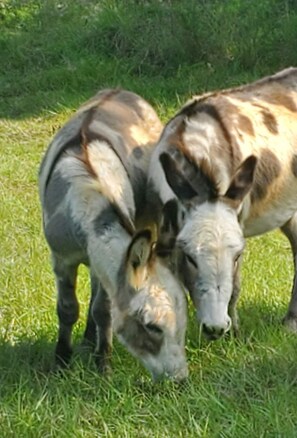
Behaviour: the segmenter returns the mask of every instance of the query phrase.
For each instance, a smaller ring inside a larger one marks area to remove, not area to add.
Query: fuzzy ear
[[[165,204],[163,208],[160,229],[160,233],[155,248],[157,255],[161,257],[165,257],[170,254],[175,245],[176,237],[179,231],[181,224],[180,225],[181,220],[180,218],[181,214],[177,199],[172,199]]]
[[[151,240],[152,236],[150,230],[143,230],[137,233],[136,233],[131,242],[128,249],[127,254],[127,264],[134,270],[147,264],[151,253]]]
[[[179,225],[179,208],[178,203],[176,199],[170,199],[163,207],[161,225],[161,233],[166,233],[177,234],[179,230],[180,226]]]
[[[196,196],[197,194],[187,179],[181,171],[180,166],[175,159],[174,159],[167,153],[162,153],[159,158],[165,174],[168,183],[171,188],[178,198],[183,201],[189,200]]]
[[[127,253],[126,263],[127,273],[127,278],[129,283],[132,287],[134,291],[138,291],[141,287],[145,281],[147,274],[148,262],[150,258],[152,250],[152,242],[151,244],[152,235],[150,230],[144,230],[137,233],[133,238],[129,246]]]
[[[253,155],[251,155],[240,165],[236,172],[226,193],[225,197],[234,201],[239,204],[241,203],[243,199],[251,189],[253,183],[256,166],[257,162],[257,158]]]
[[[185,155],[175,148],[174,148],[168,153],[162,153],[159,158],[163,168],[168,184],[181,202],[188,206],[192,203],[190,201],[201,203],[207,200],[216,198],[218,195],[218,190],[215,182],[212,176],[211,177],[212,172],[208,163],[204,160],[200,160],[199,165],[194,162],[189,160]]]
[[[127,171],[121,160],[107,141],[95,139],[94,141],[84,144],[84,154],[82,159],[89,173],[93,177],[88,180],[89,185],[100,192],[112,203],[119,216],[120,219],[126,229],[132,233],[135,231],[134,225],[135,213],[135,205],[133,192]]]

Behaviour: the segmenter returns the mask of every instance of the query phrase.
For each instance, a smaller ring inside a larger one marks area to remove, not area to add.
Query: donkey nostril
[[[226,331],[226,329],[221,327],[213,326],[211,327],[204,324],[202,324],[202,328],[203,332],[208,338],[212,340],[217,339],[223,336]]]
[[[210,327],[205,324],[202,324],[202,329],[205,334],[210,336],[214,334],[214,328]]]
[[[221,328],[222,329],[219,329],[216,331],[217,335],[221,337],[221,335],[222,337],[225,332],[225,329]]]

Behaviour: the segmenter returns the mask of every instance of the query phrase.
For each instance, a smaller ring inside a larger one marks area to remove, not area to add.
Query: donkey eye
[[[198,266],[195,260],[190,255],[186,254],[185,256],[187,261],[196,269],[198,269]]]
[[[163,332],[162,328],[161,328],[155,324],[149,323],[145,325],[145,327],[147,331],[157,335],[159,335],[163,334]]]

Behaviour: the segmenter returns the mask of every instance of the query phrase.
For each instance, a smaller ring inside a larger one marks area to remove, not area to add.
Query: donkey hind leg
[[[286,327],[292,331],[297,333],[297,213],[295,213],[293,217],[280,229],[286,235],[290,242],[293,254],[294,262],[294,270],[295,268],[294,281],[292,291],[291,298],[286,316],[284,317],[283,322]]]
[[[79,305],[76,297],[75,290],[78,265],[66,265],[62,259],[53,256],[53,267],[56,277],[57,287],[58,291],[57,310],[59,325],[58,339],[55,352],[55,358],[57,366],[64,367],[68,366],[72,354],[71,339],[72,330],[73,326],[78,319],[79,313]]]
[[[110,361],[112,346],[112,333],[111,310],[110,301],[106,292],[103,288],[98,279],[93,275],[91,275],[92,290],[97,290],[93,300],[91,312],[97,328],[97,335],[95,353],[95,362],[100,372],[107,375],[111,370],[110,365]]]
[[[233,283],[233,289],[231,298],[229,304],[228,309],[228,313],[231,319],[232,323],[232,327],[231,329],[235,337],[238,336],[239,332],[239,320],[236,305],[237,307],[237,302],[239,297],[240,289],[240,270],[241,266],[242,256],[241,256],[237,263],[237,265],[234,272]]]

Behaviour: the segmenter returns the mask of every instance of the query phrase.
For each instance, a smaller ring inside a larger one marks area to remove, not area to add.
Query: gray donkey
[[[242,87],[210,93],[195,97],[188,103],[169,121],[153,154],[149,173],[148,194],[152,209],[161,211],[164,204],[173,224],[171,241],[176,237],[176,247],[180,254],[180,272],[196,306],[198,318],[206,335],[212,339],[217,339],[229,330],[231,326],[237,331],[238,324],[235,306],[239,292],[239,264],[245,245],[245,238],[280,228],[290,241],[295,265],[295,277],[291,300],[284,322],[291,330],[297,332],[297,278],[296,274],[297,236],[297,68],[290,68]]]
[[[183,290],[171,271],[174,262],[166,248],[153,241],[153,232],[146,228],[134,233],[139,224],[147,225],[147,214],[145,208],[145,191],[149,159],[163,127],[152,107],[138,95],[124,90],[111,89],[102,91],[80,108],[74,116],[56,135],[50,144],[41,164],[39,176],[39,189],[43,215],[44,233],[51,251],[58,292],[57,310],[59,321],[59,331],[55,354],[57,365],[68,366],[72,351],[71,342],[72,329],[79,316],[79,306],[75,290],[78,265],[83,264],[90,268],[91,296],[84,341],[95,347],[95,360],[101,372],[108,371],[113,331],[133,355],[141,361],[154,377],[168,376],[178,380],[185,378],[188,373],[184,346],[187,315],[186,300]]]

